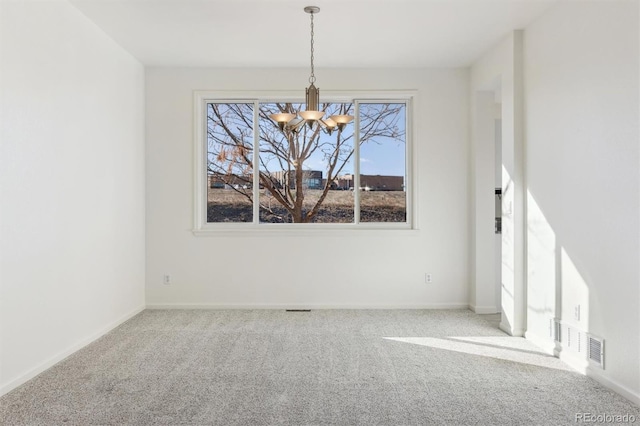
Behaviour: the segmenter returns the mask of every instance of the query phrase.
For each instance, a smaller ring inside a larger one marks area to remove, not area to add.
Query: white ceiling
[[[309,15],[303,12],[304,5],[316,5],[322,9],[315,17],[315,62],[317,67],[456,67],[468,65],[512,30],[525,27],[558,0],[70,0],[74,5],[112,38],[144,64],[150,66],[219,67],[309,67],[310,32]]]

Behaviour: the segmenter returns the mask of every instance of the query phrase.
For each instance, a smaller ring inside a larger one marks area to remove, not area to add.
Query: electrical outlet
[[[164,275],[163,278],[163,284],[166,285],[170,285],[171,283],[171,276],[169,275]]]
[[[425,273],[425,283],[432,283],[432,274],[429,273]]]

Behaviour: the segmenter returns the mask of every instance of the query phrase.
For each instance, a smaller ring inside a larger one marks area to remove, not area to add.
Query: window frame
[[[259,222],[259,203],[253,202],[253,222],[225,222],[215,223],[207,222],[207,167],[208,155],[207,132],[207,104],[212,103],[238,103],[253,104],[254,123],[258,121],[259,107],[260,103],[280,102],[305,103],[299,91],[240,92],[218,91],[194,91],[193,118],[194,132],[193,136],[194,160],[193,191],[193,234],[197,236],[218,235],[223,234],[227,231],[237,235],[248,232],[270,232],[298,234],[302,231],[309,230],[314,233],[319,231],[380,230],[394,230],[405,231],[418,229],[417,218],[417,208],[416,127],[416,91],[375,91],[339,92],[323,91],[322,102],[354,103],[354,187],[358,188],[360,178],[359,115],[359,104],[374,103],[402,103],[406,104],[405,121],[405,176],[406,222],[360,222],[360,191],[354,191],[354,221],[350,223],[289,223],[275,224]],[[253,139],[254,164],[258,164],[256,157],[259,155],[259,133],[254,130]],[[253,173],[253,189],[255,198],[259,190],[258,173]]]

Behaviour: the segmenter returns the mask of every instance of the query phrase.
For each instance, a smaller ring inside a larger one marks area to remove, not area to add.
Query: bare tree
[[[319,123],[281,129],[269,116],[274,113],[282,112],[298,114],[302,104],[280,103],[260,104],[258,113],[259,151],[259,164],[255,166],[253,158],[253,104],[208,104],[208,174],[243,195],[249,202],[253,202],[252,184],[254,171],[258,169],[260,189],[264,189],[264,196],[259,198],[260,210],[282,222],[307,223],[314,220],[334,183],[354,155],[354,140],[353,123],[342,131],[336,130],[328,134]],[[404,126],[399,126],[401,104],[385,103],[360,104],[360,144],[379,143],[386,138],[392,138],[400,142],[404,141]],[[317,198],[305,204],[305,184],[310,176],[307,164],[312,156],[316,161],[320,158],[324,166],[322,171],[325,175]],[[353,114],[353,104],[327,103],[322,105],[325,116]]]

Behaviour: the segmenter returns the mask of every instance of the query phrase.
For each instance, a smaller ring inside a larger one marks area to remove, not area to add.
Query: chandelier
[[[294,131],[298,129],[306,122],[311,129],[316,122],[329,134],[336,128],[341,132],[346,125],[355,118],[350,115],[333,115],[324,119],[324,112],[319,109],[319,89],[315,85],[316,78],[314,71],[314,14],[320,13],[320,8],[316,6],[307,6],[303,10],[310,15],[311,44],[310,53],[311,72],[309,78],[310,85],[305,91],[305,110],[298,113],[299,119],[296,114],[284,112],[269,115],[270,118],[277,123],[281,131],[288,130]]]

